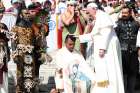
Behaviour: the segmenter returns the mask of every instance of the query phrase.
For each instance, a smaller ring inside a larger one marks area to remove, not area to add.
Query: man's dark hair
[[[126,6],[130,8],[134,13],[138,13],[137,12],[135,4],[137,2],[131,2],[127,1],[126,3],[125,1]]]
[[[74,43],[76,41],[76,37],[74,35],[70,35],[68,34],[65,39],[65,43],[69,40],[67,39],[71,39]]]
[[[129,6],[125,6],[121,9],[128,9],[129,11],[130,14],[132,10]]]

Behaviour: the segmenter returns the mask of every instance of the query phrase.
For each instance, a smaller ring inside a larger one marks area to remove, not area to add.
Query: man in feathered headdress
[[[19,93],[24,93],[22,92],[29,93],[36,93],[36,86],[37,86],[39,82],[38,83],[39,77],[39,68],[42,63],[46,61],[46,48],[43,44],[44,42],[41,37],[42,35],[38,30],[36,31],[33,27],[33,21],[34,17],[31,14],[29,10],[30,9],[22,9],[20,16],[21,16],[20,20],[17,22],[16,27],[15,25],[12,29],[12,32],[14,32],[17,38],[14,40],[13,41],[14,45],[15,45],[13,49],[14,49],[12,56],[14,61],[17,65],[17,81],[16,92]]]

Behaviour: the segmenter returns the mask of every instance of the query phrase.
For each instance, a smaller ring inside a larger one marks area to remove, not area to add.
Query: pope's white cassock
[[[90,93],[88,92],[87,92],[87,88],[85,87],[86,85],[84,81],[88,80],[89,78],[89,80],[94,82],[95,78],[95,76],[94,71],[92,71],[81,54],[77,51],[75,50],[72,52],[71,52],[65,47],[64,47],[59,50],[58,51],[56,55],[55,61],[57,65],[57,68],[60,69],[62,68],[63,76],[64,92],[65,93]],[[81,82],[77,85],[74,87],[82,87],[80,88],[76,91],[76,88],[74,91],[73,84],[72,82],[75,80]]]
[[[104,12],[100,10],[97,10],[95,17],[96,17],[95,24],[91,32],[92,33],[81,35],[79,37],[81,43],[86,42],[92,41],[94,43],[93,54],[90,56],[93,56],[93,62],[95,70],[96,76],[96,84],[92,90],[92,93],[124,93],[123,77],[122,72],[122,65],[121,56],[120,45],[117,37],[113,29],[113,24],[109,16],[109,15]],[[99,55],[99,50],[102,49],[106,50],[105,56],[102,59]],[[109,85],[104,87],[102,87],[98,84],[100,83],[103,83],[105,81],[109,81]]]

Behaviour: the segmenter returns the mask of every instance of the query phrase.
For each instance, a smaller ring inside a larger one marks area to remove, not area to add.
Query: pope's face
[[[74,40],[73,42],[69,37],[66,43],[66,48],[71,52],[73,52],[75,44]]]
[[[94,8],[89,7],[86,9],[86,13],[90,16],[95,17],[96,13],[97,10]]]

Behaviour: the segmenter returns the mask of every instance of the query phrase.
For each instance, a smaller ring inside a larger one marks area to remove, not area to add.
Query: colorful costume
[[[31,21],[27,20],[29,16],[30,15],[24,14],[27,16],[22,18],[21,19],[18,23],[17,23],[15,27],[13,27],[12,31],[15,33],[16,37],[13,43],[14,43],[15,50],[14,51],[12,55],[13,58],[15,63],[17,64],[17,87],[16,92],[19,93],[35,93],[35,89],[39,82],[38,83],[39,72],[39,68],[42,63],[46,61],[45,59],[46,55],[46,48],[44,38],[45,36],[42,30],[41,31],[36,29],[35,28],[35,23],[34,25]]]

